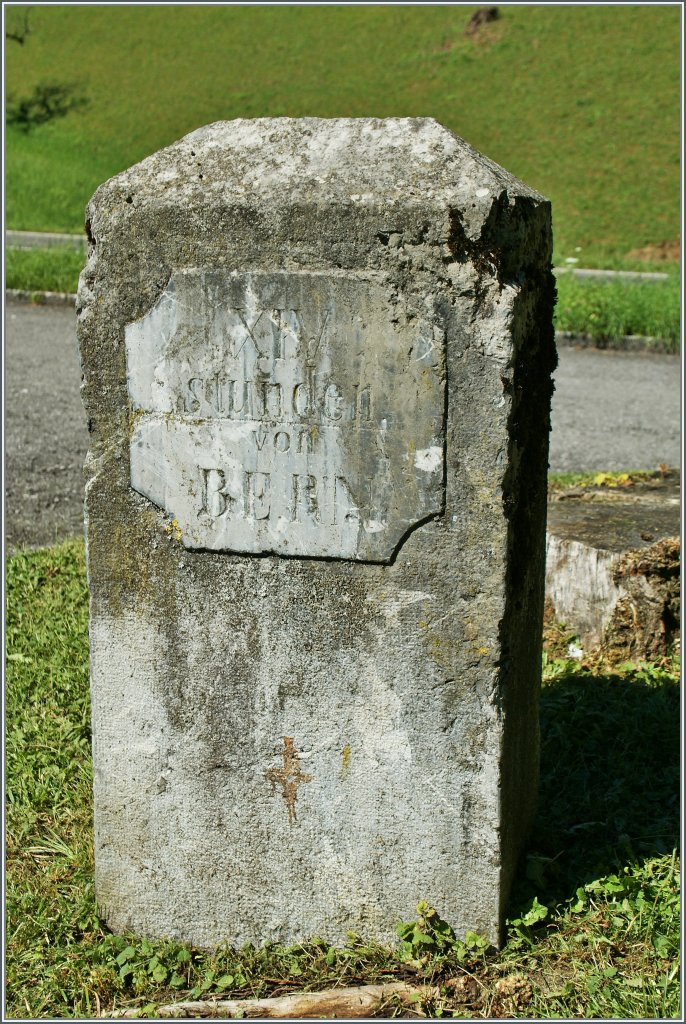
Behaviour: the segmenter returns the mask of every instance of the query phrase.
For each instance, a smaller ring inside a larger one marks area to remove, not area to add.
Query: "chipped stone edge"
[[[59,306],[75,306],[76,302],[76,293],[71,293],[53,292],[49,291],[14,289],[6,289],[5,294],[6,302],[16,302],[36,305]]]

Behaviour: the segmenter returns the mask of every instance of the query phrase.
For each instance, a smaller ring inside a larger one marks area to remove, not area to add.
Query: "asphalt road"
[[[80,371],[75,332],[75,314],[71,307],[40,307],[11,301],[6,308],[5,386],[5,426],[6,542],[9,553],[22,546],[40,546],[82,533],[83,465],[88,443],[85,418],[79,395]],[[663,463],[675,467],[680,465],[680,358],[642,353],[613,353],[561,347],[553,407],[550,466],[553,471],[652,469]]]
[[[680,407],[680,356],[657,355],[646,352],[616,352],[566,347],[559,347],[559,367],[555,373],[550,458],[550,469],[555,472],[642,469],[654,470],[664,463],[673,468],[680,467],[681,412]]]

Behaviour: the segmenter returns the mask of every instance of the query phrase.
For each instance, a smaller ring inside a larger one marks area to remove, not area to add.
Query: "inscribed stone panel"
[[[130,447],[132,487],[175,517],[185,547],[223,551],[388,561],[407,531],[444,509],[444,334],[432,309],[423,317],[410,316],[379,280],[346,275],[284,272],[243,273],[189,269],[175,272],[158,303],[145,317],[126,326],[128,385],[134,415]]]

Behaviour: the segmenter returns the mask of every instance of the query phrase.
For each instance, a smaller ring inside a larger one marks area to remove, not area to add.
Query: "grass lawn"
[[[24,249],[6,248],[5,255],[6,288],[33,291],[44,291],[76,293],[79,275],[84,265],[85,251],[80,251],[70,246],[60,246],[48,248]]]
[[[663,340],[670,351],[678,352],[681,332],[681,288],[678,273],[671,273],[666,281],[637,282],[619,279],[594,282],[562,274],[557,277],[557,302],[555,312],[555,325],[557,330],[578,334],[586,334],[601,344],[623,336],[636,335]]]
[[[394,951],[374,946],[353,935],[343,950],[317,940],[303,946],[205,952],[178,944],[109,934],[98,919],[93,888],[90,720],[88,692],[87,589],[81,541],[14,556],[7,562],[7,909],[6,1008],[8,1017],[87,1017],[128,1004],[154,1017],[157,1002],[216,992],[247,996],[402,978],[439,985],[442,995],[422,1009],[428,1016],[491,1017],[673,1018],[679,1015],[679,864],[675,851],[679,833],[679,665],[609,667],[566,660],[566,637],[547,653],[542,701],[542,770],[540,812],[510,904],[507,943],[499,953],[484,948],[475,935],[468,943],[452,941],[426,921],[422,930],[403,928],[405,939]]]
[[[85,203],[100,182],[200,125],[219,119],[266,116],[432,116],[553,200],[557,262],[576,257],[582,265],[640,266],[635,250],[678,240],[680,220],[680,11],[678,5],[596,6],[501,6],[499,19],[471,38],[463,32],[474,8],[461,6],[244,6],[48,5],[30,9],[31,32],[23,45],[6,44],[6,69],[10,111],[42,83],[74,83],[73,97],[85,104],[28,131],[8,124],[6,142],[7,226],[16,229],[81,231]],[[7,8],[8,26],[22,14],[20,6]]]

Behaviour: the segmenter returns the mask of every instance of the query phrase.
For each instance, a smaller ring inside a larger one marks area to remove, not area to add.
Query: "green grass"
[[[7,248],[6,253],[6,287],[11,289],[76,293],[79,275],[85,263],[85,253],[70,247],[60,247],[33,249]]]
[[[51,5],[31,9],[32,32],[24,46],[7,43],[7,93],[27,97],[40,82],[78,80],[78,93],[89,104],[28,132],[7,126],[7,224],[14,229],[81,231],[85,202],[103,180],[201,125],[219,119],[266,116],[432,116],[553,200],[557,263],[574,256],[583,265],[629,265],[633,249],[678,238],[680,221],[680,12],[677,6],[504,6],[499,20],[473,39],[463,34],[473,8],[456,6],[186,6],[176,7]]]
[[[557,279],[557,302],[555,314],[556,330],[588,335],[599,343],[629,335],[638,335],[663,340],[673,352],[679,351],[680,335],[680,283],[678,275],[671,274],[667,281],[634,282],[622,280],[597,282],[575,279],[570,275],[560,275]]]
[[[674,852],[679,836],[679,693],[677,665],[607,668],[547,656],[542,702],[542,770],[540,812],[510,904],[507,942],[502,952],[487,951],[476,938],[462,944],[424,924],[423,937],[410,928],[398,950],[383,949],[353,935],[342,950],[317,940],[302,946],[205,952],[174,943],[109,934],[98,919],[93,887],[91,777],[88,685],[87,598],[83,543],[71,542],[52,548],[18,554],[7,561],[7,927],[6,988],[8,1017],[89,1017],[122,1005],[139,1006],[154,1016],[154,1004],[176,998],[220,992],[246,996],[401,978],[438,985],[441,994],[423,1008],[429,1016],[489,1017],[497,1013],[523,1017],[675,1018],[679,1012],[679,865]]]

